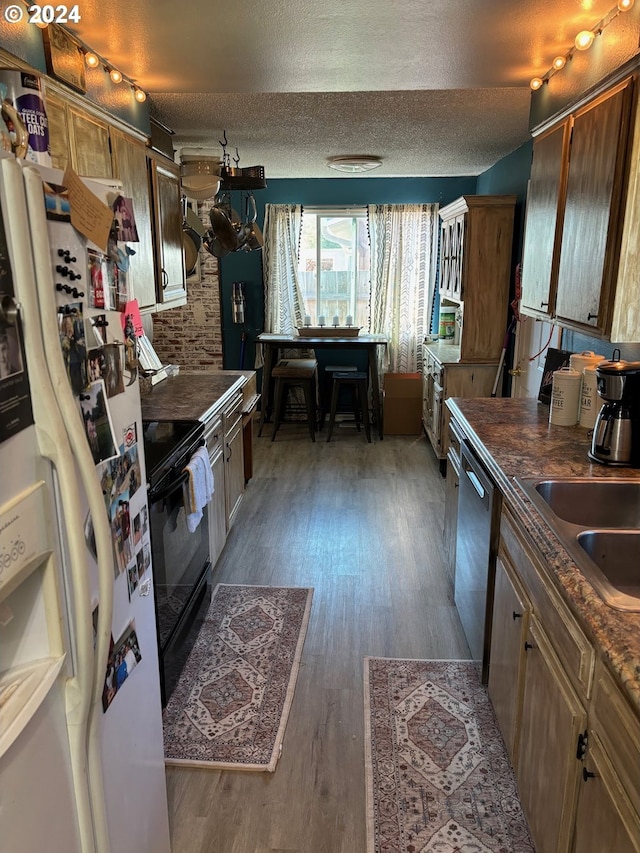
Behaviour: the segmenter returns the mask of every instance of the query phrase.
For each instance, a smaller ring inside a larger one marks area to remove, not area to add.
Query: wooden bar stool
[[[281,359],[271,372],[275,380],[274,423],[271,440],[273,441],[280,426],[289,389],[295,387],[302,387],[304,394],[308,425],[311,438],[315,443],[316,411],[316,389],[317,361],[313,359]]]
[[[358,430],[360,430],[360,412],[363,419],[367,441],[371,442],[370,424],[367,393],[368,377],[367,373],[358,371],[334,372],[333,377],[333,384],[331,400],[331,410],[327,438],[327,442],[330,441],[334,425],[339,395],[341,387],[349,387],[351,390],[354,415]]]
[[[325,419],[330,410],[331,399],[333,384],[333,377],[336,372],[356,372],[358,368],[354,365],[326,365],[321,373],[320,390],[320,402],[319,429],[323,430]]]

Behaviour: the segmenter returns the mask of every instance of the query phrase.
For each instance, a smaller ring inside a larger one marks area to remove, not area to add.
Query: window
[[[304,301],[305,312],[311,319],[311,324],[317,324],[323,316],[327,325],[332,325],[336,316],[339,325],[346,325],[349,317],[353,325],[367,328],[369,323],[370,273],[370,252],[366,208],[351,210],[344,209],[324,210],[304,208],[303,212],[298,263],[299,281]]]

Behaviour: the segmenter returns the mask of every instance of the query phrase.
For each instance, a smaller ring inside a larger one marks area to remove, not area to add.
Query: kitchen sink
[[[614,587],[622,593],[632,596],[638,596],[640,588],[640,530],[632,531],[622,531],[590,530],[577,534],[577,540],[579,545],[600,569]]]
[[[586,578],[607,604],[617,609],[640,612],[640,479],[546,478],[515,478],[518,484],[536,507]]]
[[[568,522],[583,526],[613,528],[640,528],[640,480],[597,480],[580,478],[567,480],[549,479],[534,482],[534,488],[556,516]]]

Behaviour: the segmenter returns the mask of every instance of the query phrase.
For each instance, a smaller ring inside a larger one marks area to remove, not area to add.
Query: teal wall
[[[370,178],[284,179],[268,180],[267,188],[255,193],[258,210],[257,223],[262,226],[265,204],[288,203],[324,206],[332,205],[347,206],[390,203],[438,203],[442,207],[464,194],[515,194],[517,198],[513,268],[521,257],[524,203],[531,159],[531,143],[527,142],[478,177],[473,176],[444,178]],[[241,336],[244,328],[233,325],[231,317],[231,295],[233,281],[244,281],[247,305],[244,331],[247,337],[243,365],[245,369],[253,367],[255,356],[254,338],[263,330],[264,306],[262,275],[262,252],[256,251],[251,253],[239,252],[226,256],[220,262],[220,277],[223,323],[224,368],[235,369],[240,368]]]
[[[411,178],[393,179],[360,177],[316,179],[279,179],[269,180],[267,175],[267,188],[256,192],[257,222],[262,228],[265,204],[293,203],[311,206],[348,206],[391,203],[437,203],[443,206],[463,194],[476,193],[476,177],[434,178]],[[262,251],[232,253],[220,260],[220,278],[222,305],[224,368],[237,370],[240,366],[241,336],[244,328],[233,325],[231,317],[231,297],[233,281],[244,281],[247,304],[245,330],[247,340],[243,365],[245,369],[253,368],[255,356],[254,338],[264,329],[264,305],[262,275]]]

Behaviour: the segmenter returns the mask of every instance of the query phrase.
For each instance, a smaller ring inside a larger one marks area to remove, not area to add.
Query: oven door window
[[[193,591],[207,565],[209,556],[208,514],[206,508],[196,530],[191,534],[187,527],[182,483],[178,480],[173,488],[164,489],[156,501],[150,492],[150,509],[152,562],[155,587],[159,637],[161,648],[170,635]]]

